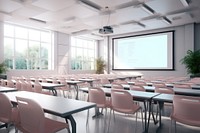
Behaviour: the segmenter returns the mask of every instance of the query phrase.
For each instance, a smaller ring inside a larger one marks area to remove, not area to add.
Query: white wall
[[[108,50],[108,55],[109,55],[107,67],[109,73],[124,74],[142,74],[147,77],[150,76],[188,76],[184,65],[181,64],[180,61],[185,55],[188,49],[193,50],[194,50],[194,24],[188,24],[190,25],[186,25],[177,27],[161,29],[143,32],[134,33],[115,36],[111,36],[109,39],[109,44],[107,48]],[[112,70],[112,38],[135,35],[152,33],[166,31],[170,31],[168,30],[173,30],[175,31],[174,42],[174,62],[175,70],[173,71],[137,71],[131,70],[133,71],[116,71]],[[101,53],[101,56],[108,56]],[[106,44],[103,45],[106,46]]]

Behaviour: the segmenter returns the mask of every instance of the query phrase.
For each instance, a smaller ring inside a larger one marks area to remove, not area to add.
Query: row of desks
[[[18,97],[29,98],[34,100],[38,103],[40,104],[40,105],[43,109],[45,113],[47,113],[64,118],[68,124],[68,120],[69,120],[71,124],[72,133],[76,133],[76,122],[74,118],[73,119],[73,114],[76,113],[96,107],[96,105],[97,104],[88,102],[75,100],[73,99],[69,99],[61,97],[57,97],[49,95],[42,94],[33,92],[23,91],[17,91],[17,89],[13,88],[4,87],[0,87],[0,93],[2,93],[7,92],[4,94],[6,94],[13,104],[15,104],[17,103],[16,99],[16,95]]]
[[[148,92],[136,91],[131,90],[127,90],[133,97],[134,100],[139,101],[140,101],[144,102],[145,118],[144,116],[145,122],[145,131],[143,132],[148,132],[150,118],[152,110],[151,105],[152,107],[152,101],[158,102],[159,104],[159,127],[161,127],[161,112],[164,102],[172,103],[173,101],[173,96],[175,95],[169,94],[164,94]],[[185,95],[191,95],[200,96],[200,90],[192,90],[191,88],[189,92],[188,90],[190,89],[176,89],[180,92]],[[106,95],[109,96],[110,96],[111,92],[111,88],[102,88]],[[88,93],[89,88],[80,88],[81,91]],[[153,116],[154,121],[155,125],[157,122],[158,121],[154,119],[154,118]],[[147,109],[147,104],[150,107],[148,108]],[[198,92],[197,94],[195,93]]]

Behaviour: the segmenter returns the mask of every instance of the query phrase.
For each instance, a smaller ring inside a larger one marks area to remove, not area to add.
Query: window
[[[71,69],[74,70],[94,70],[95,68],[96,49],[97,41],[93,40],[86,39],[74,37],[72,37],[71,40]]]
[[[46,31],[38,30],[30,28],[23,27],[9,24],[5,24],[4,27],[4,54],[5,62],[10,69],[26,69],[33,70],[31,69],[38,70],[42,70],[42,69],[46,70],[50,70],[52,69],[51,62],[52,57],[51,55],[52,47],[51,38],[52,34],[50,31]]]

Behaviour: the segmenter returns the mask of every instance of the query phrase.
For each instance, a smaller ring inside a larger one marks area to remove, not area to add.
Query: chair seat
[[[179,117],[175,115],[174,115],[170,117],[172,118],[170,119],[173,119],[183,124],[187,124],[187,125],[200,127],[200,121],[198,120],[194,121],[196,120],[190,120],[186,119],[188,120],[182,119]]]
[[[128,109],[116,108],[114,110],[121,113],[127,113],[131,114],[132,113],[133,114],[139,110],[140,108],[141,110],[141,107],[135,104],[134,105],[133,103],[132,108]]]
[[[48,118],[45,118],[45,128],[43,129],[45,129],[44,133],[54,133],[61,130],[65,128],[69,128],[68,124],[61,122],[56,121],[55,123],[55,120],[52,120]]]

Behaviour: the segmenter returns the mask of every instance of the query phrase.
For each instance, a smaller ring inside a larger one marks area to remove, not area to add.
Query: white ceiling
[[[195,22],[198,23],[200,22],[200,0],[0,0],[0,21],[10,22],[12,23],[51,30],[55,31],[59,31],[65,33],[75,35],[82,35],[86,34],[90,36],[96,37],[101,36],[106,36],[110,34],[104,35],[98,33],[98,29],[106,25],[109,25],[113,27],[114,33],[109,35],[114,35],[132,32],[135,32],[153,29],[182,25]]]

